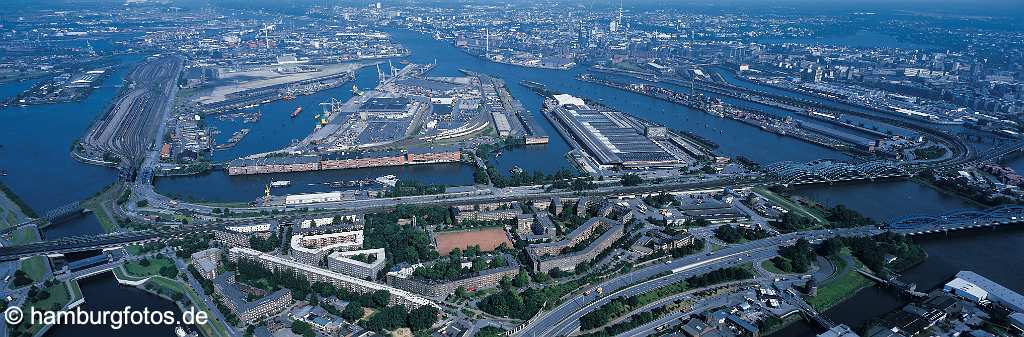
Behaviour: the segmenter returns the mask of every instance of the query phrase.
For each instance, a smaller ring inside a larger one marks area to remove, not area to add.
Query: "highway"
[[[633,296],[686,279],[691,276],[707,273],[714,270],[742,264],[746,262],[763,260],[777,255],[777,248],[782,245],[787,245],[801,237],[814,241],[836,236],[861,236],[881,233],[879,229],[872,227],[829,230],[820,230],[779,235],[764,239],[726,247],[710,255],[700,254],[688,256],[666,263],[657,264],[615,277],[590,288],[592,290],[598,287],[603,288],[605,295],[600,295],[595,291],[590,291],[591,295],[580,294],[565,301],[553,309],[539,314],[526,327],[515,335],[520,336],[559,336],[568,335],[579,328],[579,318],[616,298]],[[667,271],[672,274],[648,280],[658,274]]]

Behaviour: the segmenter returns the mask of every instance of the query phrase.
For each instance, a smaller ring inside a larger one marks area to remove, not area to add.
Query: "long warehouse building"
[[[604,167],[633,167],[674,166],[679,164],[680,160],[649,138],[640,133],[621,112],[604,109],[596,109],[589,106],[581,99],[565,94],[553,96],[559,105],[550,112],[553,116],[571,135],[581,146]]]

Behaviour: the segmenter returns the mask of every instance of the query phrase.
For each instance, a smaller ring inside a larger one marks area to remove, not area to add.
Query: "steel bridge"
[[[942,215],[936,216],[921,215],[904,217],[892,220],[886,224],[887,228],[904,234],[912,235],[945,232],[949,231],[1014,224],[1024,222],[1024,205],[1004,205],[981,210],[969,209],[959,210]]]
[[[779,162],[764,167],[769,177],[786,186],[792,185],[839,182],[848,181],[869,180],[911,176],[912,174],[904,165],[891,161],[882,160],[870,161],[857,164],[830,160],[818,160],[806,163],[798,163],[789,161]]]

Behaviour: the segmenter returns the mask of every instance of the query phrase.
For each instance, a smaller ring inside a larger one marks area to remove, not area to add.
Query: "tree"
[[[843,246],[842,239],[838,238],[830,238],[825,240],[820,243],[817,249],[818,254],[824,256],[833,256],[837,254],[842,250]]]
[[[314,332],[309,324],[305,322],[296,320],[297,321],[293,321],[291,330],[293,333],[301,335],[307,337],[311,337],[315,336],[315,332]]]
[[[520,288],[529,284],[529,277],[527,273],[521,271],[521,272],[517,274],[515,278],[512,281],[512,285],[518,288]]]
[[[421,331],[430,328],[437,320],[439,311],[436,307],[429,305],[424,305],[409,312],[407,319],[407,324],[410,329],[414,331]]]
[[[17,288],[19,288],[33,283],[32,279],[28,277],[27,273],[20,269],[15,271],[13,284]]]
[[[471,245],[473,246],[468,246],[465,250],[464,255],[468,257],[474,257],[481,253],[481,249],[479,245]]]
[[[391,330],[406,325],[408,313],[403,306],[389,306],[383,308],[368,319],[365,324],[368,329],[377,332],[382,332],[386,330]]]
[[[643,182],[642,178],[638,175],[633,173],[626,173],[621,179],[621,184],[624,186],[634,186],[639,185]]]
[[[174,266],[167,265],[169,266],[164,266],[159,269],[159,272],[162,276],[173,279],[177,277],[177,276],[179,272]]]
[[[344,309],[341,313],[341,317],[345,319],[350,322],[354,322],[361,318],[362,318],[364,312],[362,306],[354,302],[350,302]]]
[[[456,288],[454,292],[454,296],[459,299],[465,299],[469,298],[470,294],[468,292],[465,287],[460,285],[460,286]]]
[[[390,301],[390,297],[391,295],[389,291],[381,289],[383,290],[378,290],[372,293],[371,298],[371,303],[374,307],[381,308],[385,307]]]

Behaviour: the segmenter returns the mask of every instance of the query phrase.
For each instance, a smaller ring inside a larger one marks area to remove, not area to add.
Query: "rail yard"
[[[126,77],[124,89],[121,94],[112,104],[108,111],[99,118],[87,132],[75,150],[76,154],[86,162],[133,168],[141,162],[147,149],[154,146],[157,131],[177,89],[177,82],[184,60],[181,56],[168,55],[155,57],[141,64]]]

